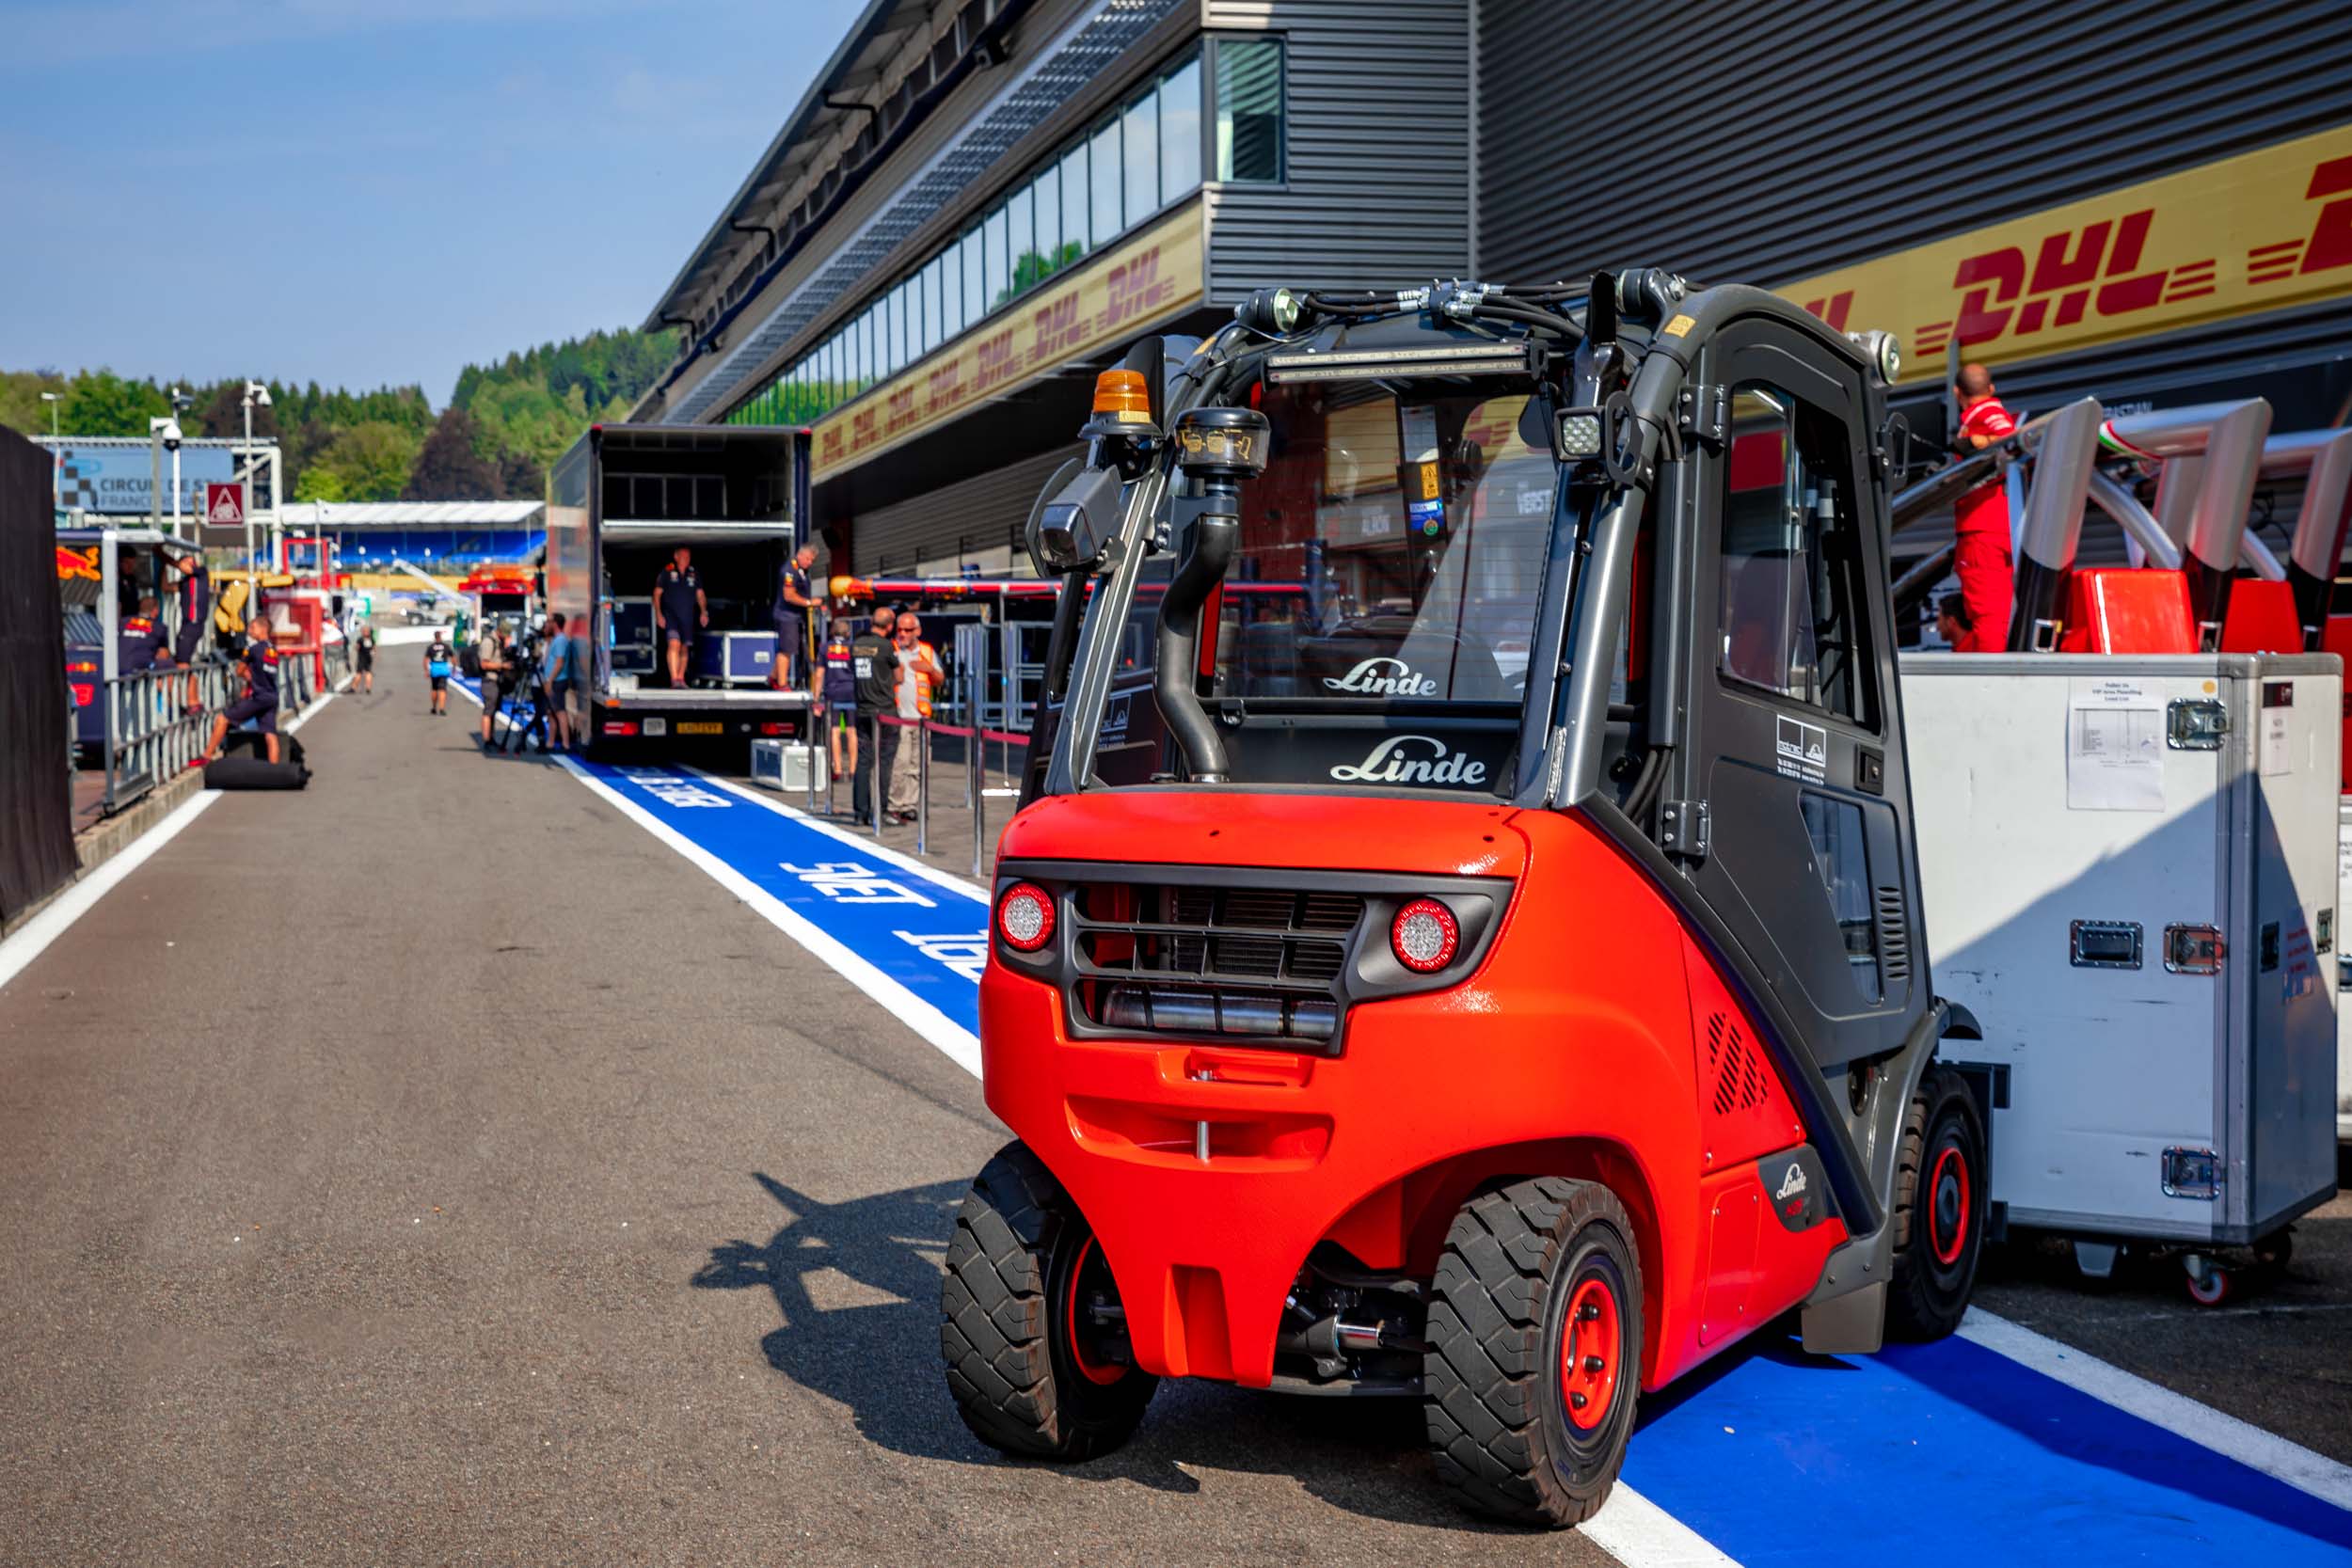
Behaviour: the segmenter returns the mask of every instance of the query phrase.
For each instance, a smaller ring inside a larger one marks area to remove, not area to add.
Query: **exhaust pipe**
[[[2233,576],[2239,562],[2247,518],[2271,420],[2270,404],[2259,398],[2232,403],[2196,405],[2115,418],[2103,426],[2102,437],[2111,448],[2138,457],[2163,459],[2155,515],[2169,536],[2185,547],[2184,569],[2201,651],[2217,649]]]
[[[2263,477],[2306,476],[2305,490],[2283,575],[2292,586],[2307,651],[2320,648],[2331,605],[2333,582],[2348,528],[2352,530],[2352,430],[2336,429],[2275,436],[2265,444],[2261,467]]]
[[[2014,576],[2012,620],[2006,647],[2011,652],[2055,652],[2063,627],[2060,595],[2077,552],[2086,500],[2099,446],[2103,409],[2095,399],[2085,398],[2063,406],[2034,424],[2040,434],[2032,446],[2037,459],[2025,506]]]
[[[1156,706],[1184,758],[1192,782],[1220,784],[1231,781],[1225,744],[1196,692],[1200,612],[1213,590],[1222,581],[1238,541],[1239,521],[1233,498],[1212,495],[1186,499],[1199,508],[1184,534],[1183,553],[1161,603],[1157,623],[1153,694]]]

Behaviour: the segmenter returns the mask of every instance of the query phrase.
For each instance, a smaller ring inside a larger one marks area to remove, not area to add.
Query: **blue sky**
[[[165,377],[261,376],[353,386],[419,383],[438,406],[464,363],[600,326],[638,325],[858,13],[859,0],[717,0],[691,6],[595,0],[283,0],[277,4],[112,2],[35,5],[0,2],[0,369],[100,367]]]

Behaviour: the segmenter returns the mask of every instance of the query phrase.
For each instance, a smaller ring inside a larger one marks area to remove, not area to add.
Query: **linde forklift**
[[[1985,1081],[1938,1061],[1976,1021],[1932,995],[1887,565],[1883,388],[1897,366],[1891,340],[1851,340],[1774,295],[1640,270],[1538,292],[1452,283],[1391,294],[1260,293],[1181,360],[1150,338],[1098,384],[1082,467],[1040,500],[1028,534],[1041,574],[1062,581],[1025,805],[1002,836],[979,1010],[986,1099],[1018,1136],[981,1171],[959,1215],[944,1277],[942,1354],[960,1412],[980,1437],[1015,1454],[1082,1459],[1124,1442],[1163,1378],[1195,1376],[1311,1396],[1420,1399],[1441,1481],[1475,1510],[1554,1527],[1588,1518],[1614,1482],[1638,1402],[1793,1311],[1808,1350],[1851,1354],[1953,1330],[1971,1292],[1986,1213]],[[1327,649],[1271,674],[1263,649]],[[1299,584],[1255,600],[1235,583]]]
[[[2343,743],[2339,660],[2318,652],[2343,531],[2352,451],[2336,433],[2268,438],[2269,408],[2260,399],[2107,419],[2087,399],[2038,420],[1941,490],[2028,458],[2034,471],[2019,520],[2017,601],[2006,656],[1909,655],[1902,658],[1930,939],[1940,990],[1980,1020],[1979,1037],[1947,1049],[1958,1069],[1986,1076],[1991,1104],[1991,1222],[2066,1236],[2085,1275],[2107,1278],[2127,1248],[2177,1259],[2192,1300],[2211,1306],[2231,1298],[2250,1265],[2283,1265],[2295,1219],[2334,1195],[2339,1069],[2334,958]],[[2258,474],[2311,472],[2288,562],[2281,564],[2246,527]],[[2087,499],[2120,524],[2138,566],[2075,568]],[[2160,470],[2153,513],[2122,476],[2099,468],[2100,456]],[[1898,586],[1900,602],[1934,567]]]

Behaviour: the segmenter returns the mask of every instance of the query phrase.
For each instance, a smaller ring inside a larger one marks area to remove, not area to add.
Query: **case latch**
[[[2176,699],[2168,705],[2168,745],[2172,749],[2193,751],[2218,751],[2230,728],[2229,716],[2224,704],[2211,699]]]

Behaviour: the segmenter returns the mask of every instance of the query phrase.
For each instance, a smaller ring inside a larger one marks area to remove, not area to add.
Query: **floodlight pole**
[[[61,508],[61,472],[62,465],[59,430],[59,406],[63,394],[44,391],[39,396],[49,404],[52,421],[52,441],[50,455],[53,482],[53,514]]]

